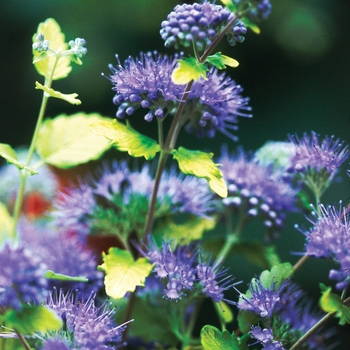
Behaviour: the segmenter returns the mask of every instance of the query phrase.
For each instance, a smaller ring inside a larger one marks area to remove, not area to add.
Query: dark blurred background
[[[301,133],[313,130],[322,135],[334,135],[350,143],[350,23],[349,18],[350,2],[345,0],[272,0],[273,10],[269,19],[260,25],[261,35],[249,32],[244,43],[231,48],[225,41],[219,46],[219,51],[238,60],[241,64],[235,69],[228,68],[228,72],[244,89],[243,95],[251,97],[254,119],[240,119],[239,142],[246,149],[257,149],[269,140],[281,141],[286,139],[288,133]],[[140,51],[157,50],[166,53],[174,52],[165,48],[159,34],[160,24],[178,2],[174,0],[1,0],[0,5],[1,40],[0,101],[0,143],[10,143],[13,147],[29,144],[40,106],[42,93],[34,89],[35,80],[43,83],[43,77],[39,76],[33,66],[31,49],[32,37],[39,23],[52,16],[60,25],[67,41],[82,36],[87,42],[88,54],[84,57],[82,66],[73,65],[73,70],[68,78],[53,82],[53,88],[65,93],[78,93],[83,103],[79,106],[72,106],[61,100],[50,99],[46,115],[52,117],[62,113],[71,114],[79,111],[90,112],[99,112],[103,115],[113,117],[117,109],[112,103],[113,94],[110,82],[101,76],[101,72],[109,74],[108,63],[117,64],[114,56],[117,52],[122,61],[129,55],[136,56]],[[330,283],[327,277],[329,266],[327,262],[310,260],[298,274],[302,286],[319,296],[318,281]],[[300,215],[289,219],[289,226],[277,245],[285,260],[297,261],[298,257],[290,255],[290,251],[303,251],[304,237],[293,228],[296,219],[300,224]],[[194,140],[193,136],[182,135],[179,142],[190,148],[206,149],[218,154],[222,143],[227,143],[233,150],[237,145],[220,134],[211,140]],[[342,200],[349,204],[350,182],[344,171],[350,167],[347,160],[341,174],[343,181],[333,185],[324,198],[325,204]],[[148,124],[135,116],[131,122],[140,130],[151,134],[155,124]],[[234,274],[243,276],[246,271],[240,266]]]

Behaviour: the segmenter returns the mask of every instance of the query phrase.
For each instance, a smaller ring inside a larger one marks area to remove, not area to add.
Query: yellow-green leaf
[[[222,324],[226,325],[224,324],[230,323],[233,321],[234,317],[232,312],[229,306],[228,305],[225,301],[220,301],[220,303],[219,303],[213,301],[216,312]]]
[[[137,286],[144,286],[145,279],[150,273],[153,267],[153,265],[145,258],[139,258],[135,261],[129,251],[118,249],[120,248],[110,248],[107,255],[103,252],[102,256],[104,263],[97,268],[101,270],[104,270],[106,274],[105,279],[106,294],[115,299],[123,298],[127,292],[133,292]]]
[[[182,147],[178,148],[180,149],[172,151],[173,156],[178,162],[180,170],[184,173],[193,175],[199,178],[204,178],[208,181],[210,188],[220,196],[224,198],[227,197],[227,186],[223,178],[222,172],[218,168],[219,164],[216,164],[212,161],[213,153],[204,153],[206,152],[188,150]]]
[[[52,18],[48,18],[45,22],[40,23],[36,32],[33,37],[33,42],[35,42],[38,34],[44,34],[45,40],[49,40],[50,44],[50,48],[54,49],[56,52],[68,50],[68,45],[65,41],[65,35],[61,31],[61,29],[57,22]],[[53,68],[57,57],[51,55],[47,55],[47,57],[38,61],[37,58],[41,54],[33,49],[34,61],[35,61],[34,65],[40,75],[47,77],[51,74]],[[70,65],[71,64],[70,59],[63,57],[58,60],[53,77],[53,80],[56,80],[67,77],[70,72],[72,68]]]
[[[13,219],[8,211],[7,207],[2,203],[0,201],[0,246],[2,246],[2,245],[6,240],[11,238],[11,232],[13,225]]]
[[[36,89],[39,89],[45,91],[49,96],[57,98],[62,99],[72,104],[76,105],[80,105],[81,103],[82,102],[78,99],[75,98],[79,95],[75,93],[69,94],[64,94],[51,88],[44,86],[38,82],[36,82],[35,85],[36,85]]]
[[[10,145],[6,144],[0,143],[0,156],[4,158],[8,163],[13,164],[19,168],[20,170],[24,169],[28,171],[31,175],[38,174],[38,171],[31,167],[27,166],[24,164],[18,161],[18,158],[16,152]]]
[[[103,117],[96,113],[92,114],[78,113],[70,116],[64,115],[60,115],[53,119],[48,119],[44,121],[40,131],[37,143],[37,151],[46,163],[62,168],[66,168],[97,159],[110,147],[110,142],[104,138],[99,136],[92,132],[89,126],[90,123],[108,120],[108,118]]]
[[[130,156],[137,157],[144,157],[148,160],[154,158],[156,154],[160,151],[160,147],[155,141],[150,138],[139,133],[130,126],[121,123],[114,119],[113,121],[107,120],[102,120],[90,123],[91,130],[98,135],[104,136],[106,139],[110,140],[117,149],[121,151],[127,151]]]
[[[207,80],[206,74],[208,69],[205,64],[199,62],[193,57],[189,57],[189,58],[178,60],[178,67],[173,70],[172,75],[172,79],[175,84],[185,84],[193,80],[196,81],[201,77]]]
[[[228,66],[235,68],[238,67],[239,63],[234,59],[228,56],[220,54],[222,53],[220,52],[218,52],[214,55],[208,56],[206,60],[208,62],[213,65],[217,68],[220,69],[225,69],[227,65]]]
[[[70,276],[58,273],[55,273],[55,272],[51,270],[47,270],[44,276],[47,279],[51,279],[63,281],[69,281],[84,282],[88,282],[88,278],[81,276]]]

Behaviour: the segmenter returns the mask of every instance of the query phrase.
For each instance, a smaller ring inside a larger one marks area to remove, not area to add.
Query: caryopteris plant
[[[82,112],[45,119],[46,106],[51,96],[79,106],[76,92],[68,94],[54,90],[54,81],[68,77],[73,63],[80,64],[87,51],[85,39],[78,38],[67,43],[58,23],[52,17],[40,24],[33,38],[33,64],[43,80],[34,86],[44,94],[31,144],[27,150],[15,150],[9,145],[0,143],[0,154],[9,164],[0,169],[0,350],[35,349],[41,350],[164,349],[194,350],[311,349],[330,349],[336,342],[337,329],[328,327],[328,321],[337,317],[340,327],[350,323],[350,298],[348,292],[350,280],[350,229],[347,207],[322,204],[322,197],[348,156],[348,147],[333,137],[321,137],[313,131],[302,136],[292,135],[284,142],[270,142],[255,152],[247,152],[236,146],[239,118],[252,117],[249,99],[231,77],[239,62],[217,50],[222,40],[233,46],[243,44],[247,30],[259,33],[259,22],[268,18],[272,9],[269,0],[222,0],[221,4],[210,2],[177,5],[161,24],[160,34],[166,48],[172,47],[177,52],[170,54],[153,51],[141,53],[122,62],[116,54],[117,63],[106,76],[115,94],[116,118]],[[271,242],[281,235],[289,212],[299,213],[301,220],[306,213],[311,227],[298,229],[306,238],[304,253],[294,266],[281,260]],[[335,281],[334,288],[320,283],[319,310],[297,283],[294,272],[302,267],[308,257],[325,258],[335,261],[328,278]],[[53,168],[68,168],[99,159],[110,147],[146,160],[133,167],[129,161],[112,161],[101,166],[99,171],[62,189],[52,172]],[[177,143],[182,132],[204,139],[224,135],[226,146],[217,154],[186,148]],[[239,266],[233,265],[231,257],[241,255],[242,265],[248,262],[259,268],[260,274],[247,277],[248,288],[234,277]],[[144,123],[151,123],[158,132],[157,141],[141,133]],[[262,231],[254,242],[246,238],[252,222]],[[112,237],[112,244],[97,253],[97,242]]]

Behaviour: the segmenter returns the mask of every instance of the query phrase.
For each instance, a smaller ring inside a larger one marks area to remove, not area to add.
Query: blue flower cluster
[[[177,50],[182,46],[187,47],[194,45],[200,52],[210,45],[215,37],[228,25],[232,26],[227,33],[229,43],[233,46],[238,42],[244,42],[244,35],[247,30],[241,21],[236,19],[233,13],[219,5],[215,5],[205,1],[201,4],[196,3],[190,4],[177,5],[172,12],[168,15],[167,20],[162,22],[160,34],[165,43],[165,47],[169,47],[174,46]]]

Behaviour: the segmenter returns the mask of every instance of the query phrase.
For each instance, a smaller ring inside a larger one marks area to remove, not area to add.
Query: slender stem
[[[304,255],[303,257],[299,259],[295,265],[293,267],[294,272],[300,268],[306,261],[308,259],[308,255]]]
[[[15,202],[13,216],[12,236],[16,242],[18,240],[17,233],[17,226],[22,206],[24,196],[26,180],[28,176],[28,174],[20,172],[20,183]],[[33,156],[35,149],[39,133],[45,113],[49,96],[44,91],[41,105],[33,136],[31,142],[28,153],[27,158],[25,165],[29,166]],[[52,84],[54,72],[56,68],[58,61],[60,57],[57,56],[52,68],[50,75],[45,79],[45,87],[50,88]]]
[[[31,348],[21,333],[19,333],[16,329],[15,332],[17,335],[24,348],[27,350],[31,350]]]

